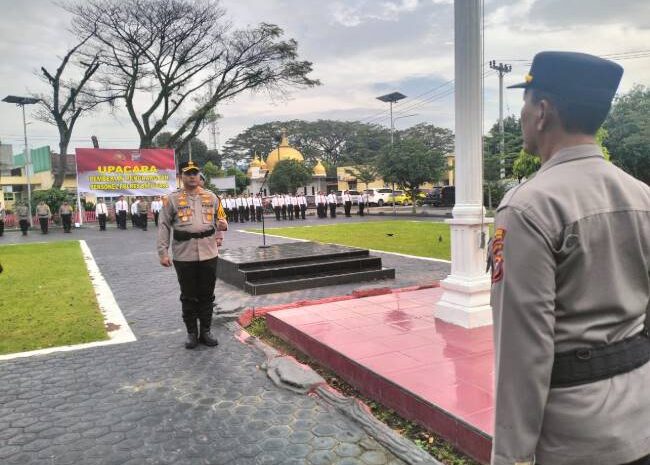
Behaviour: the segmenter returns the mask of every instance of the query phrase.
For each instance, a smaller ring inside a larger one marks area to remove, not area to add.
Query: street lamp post
[[[384,102],[388,102],[390,105],[390,136],[391,154],[394,142],[394,130],[393,107],[393,103],[394,103],[407,97],[403,94],[398,92],[394,92],[376,98]],[[392,192],[393,200],[392,204],[393,208],[393,215],[396,216],[396,210],[394,196],[394,182],[392,185]]]
[[[24,135],[24,143],[25,147],[24,151],[25,163],[25,173],[27,181],[28,195],[28,201],[29,221],[30,227],[33,226],[33,222],[31,206],[32,206],[31,197],[31,177],[30,173],[31,167],[31,157],[30,150],[28,146],[27,138],[25,108],[26,105],[35,104],[39,102],[40,99],[29,97],[10,96],[4,97],[3,101],[9,103],[13,103],[22,108]]]

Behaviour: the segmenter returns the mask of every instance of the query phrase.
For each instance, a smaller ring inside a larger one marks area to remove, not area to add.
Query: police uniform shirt
[[[292,197],[288,194],[284,196],[284,201],[285,205],[293,205],[292,201]]]
[[[128,209],[128,205],[126,201],[124,200],[123,200],[116,202],[115,207],[115,208],[117,212],[122,211],[127,211]]]
[[[344,193],[342,197],[342,201],[345,203],[346,202],[352,202],[352,198],[350,194],[346,193]]]
[[[246,206],[249,207],[253,205],[253,198],[251,197],[247,197],[245,198],[246,204]]]
[[[132,203],[131,208],[131,214],[134,215],[138,213],[138,206],[139,200],[136,200],[136,201]]]
[[[259,197],[254,197],[253,199],[253,203],[255,207],[262,207],[262,199]]]
[[[285,200],[283,195],[279,195],[278,198],[278,205],[280,206],[284,206],[285,204]]]
[[[334,206],[337,202],[337,200],[335,194],[331,193],[327,196],[327,202],[330,204],[334,204]]]
[[[297,202],[297,198],[294,196],[290,196],[290,203],[291,205],[295,205],[299,204]]]
[[[298,205],[307,205],[306,199],[304,195],[299,195],[297,199]]]
[[[72,208],[70,205],[61,205],[59,212],[60,215],[67,215],[72,214],[73,209]]]
[[[162,206],[162,201],[158,200],[154,200],[151,204],[151,211],[154,212],[158,212],[161,210]]]
[[[50,218],[51,216],[51,212],[49,206],[46,204],[39,205],[36,206],[36,212],[38,217],[41,218]]]
[[[106,204],[102,202],[98,202],[95,209],[96,215],[106,214],[108,213]]]
[[[641,333],[649,309],[650,283],[650,188],[605,160],[597,145],[580,145],[559,151],[542,166],[534,177],[508,192],[497,210],[494,238],[491,242],[492,284],[491,304],[493,309],[496,367],[496,399],[493,465],[534,464],[569,465],[624,464],[650,453],[650,363],[614,377],[571,387],[550,388],[554,353],[611,344]]]
[[[171,240],[173,259],[177,261],[202,261],[212,259],[218,255],[218,251],[216,239],[223,237],[223,231],[228,228],[220,229],[216,220],[222,219],[226,221],[226,215],[216,195],[210,191],[199,187],[194,195],[190,195],[183,189],[173,193],[164,198],[159,222],[157,246],[159,257],[167,256],[173,229],[190,233],[202,233],[213,227],[219,234],[201,238],[195,238],[184,241]]]

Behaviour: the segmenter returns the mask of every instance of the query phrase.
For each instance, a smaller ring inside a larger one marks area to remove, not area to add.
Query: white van
[[[372,206],[383,206],[388,204],[392,202],[392,195],[393,191],[389,188],[381,188],[377,189],[368,189],[364,191],[368,196],[368,203]]]

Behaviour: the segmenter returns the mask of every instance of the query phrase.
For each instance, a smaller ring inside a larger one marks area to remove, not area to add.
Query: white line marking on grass
[[[428,261],[439,262],[451,264],[451,261],[447,260],[427,257],[417,256],[386,251],[382,250],[372,249],[368,249],[369,251],[377,253],[388,254],[404,257]],[[306,242],[320,242],[315,240],[302,239],[284,236],[267,234],[265,236],[285,239],[289,239],[297,241]],[[262,233],[251,231],[245,231],[241,230],[238,232],[242,232],[250,234],[262,235]],[[350,246],[343,244],[336,244],[350,247],[357,247],[355,246]],[[337,243],[330,243],[335,244]]]
[[[4,355],[0,355],[0,361],[46,354],[79,350],[94,347],[125,343],[136,341],[136,337],[131,330],[115,299],[111,289],[101,273],[85,240],[79,241],[83,256],[96,296],[99,308],[104,318],[104,325],[116,329],[108,332],[109,340],[78,344],[54,347]]]

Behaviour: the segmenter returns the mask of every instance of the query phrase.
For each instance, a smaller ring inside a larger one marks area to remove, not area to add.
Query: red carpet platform
[[[445,323],[433,317],[435,304],[442,294],[442,288],[434,288],[340,301],[271,312],[266,317],[271,331],[335,372],[370,398],[376,400],[444,437],[465,453],[484,463],[489,462],[493,424],[493,389],[494,379],[492,333],[492,326],[469,330]]]

